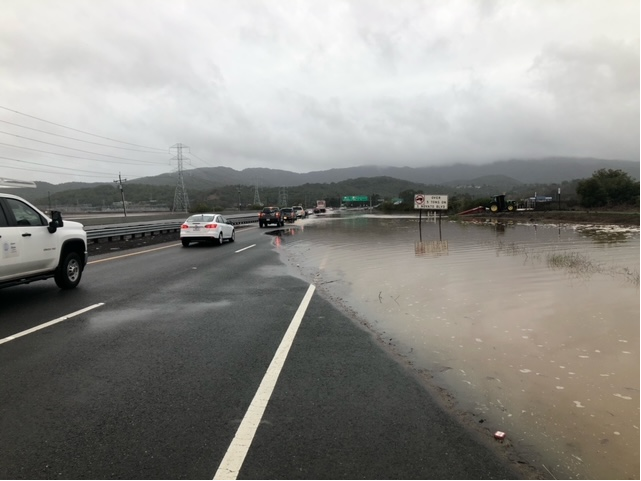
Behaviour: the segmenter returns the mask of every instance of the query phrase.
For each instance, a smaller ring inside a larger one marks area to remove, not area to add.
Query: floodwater
[[[508,441],[536,468],[558,479],[639,479],[639,364],[639,229],[572,225],[500,224],[491,221],[461,222],[430,220],[419,223],[417,215],[395,216],[344,213],[300,220],[277,242],[289,265],[302,277],[316,284],[341,306],[353,312],[398,353],[452,396],[458,409],[489,430],[506,432]]]

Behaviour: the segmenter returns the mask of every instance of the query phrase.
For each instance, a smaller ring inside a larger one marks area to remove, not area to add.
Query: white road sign
[[[435,210],[448,210],[448,195],[438,195],[416,194],[414,201],[414,209]]]

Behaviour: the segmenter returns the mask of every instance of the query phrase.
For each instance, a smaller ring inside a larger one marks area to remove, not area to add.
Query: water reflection
[[[420,241],[415,243],[415,255],[418,257],[429,255],[448,255],[448,241]]]
[[[305,231],[282,239],[289,264],[382,335],[418,369],[430,374],[432,381],[455,395],[459,408],[484,421],[484,426],[506,432],[516,446],[532,445],[531,460],[539,469],[543,464],[558,478],[635,478],[639,477],[639,232],[629,231],[624,238],[604,245],[574,226],[480,223],[442,222],[442,237],[437,223],[423,224],[423,239],[417,242],[419,221],[414,217],[401,218],[362,216],[303,220]]]

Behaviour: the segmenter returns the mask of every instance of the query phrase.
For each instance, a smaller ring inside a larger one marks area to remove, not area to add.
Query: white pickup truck
[[[72,289],[78,285],[88,258],[86,233],[81,223],[70,221],[63,221],[60,212],[52,211],[50,218],[37,208],[21,197],[4,193],[0,190],[0,288],[52,278],[61,289]]]

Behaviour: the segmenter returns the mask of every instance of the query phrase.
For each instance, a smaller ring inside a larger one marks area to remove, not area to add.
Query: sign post
[[[422,242],[421,219],[421,214],[423,210],[439,211],[439,235],[442,241],[441,226],[441,212],[448,209],[448,195],[437,195],[415,194],[414,199],[414,208],[419,210],[419,237]]]

